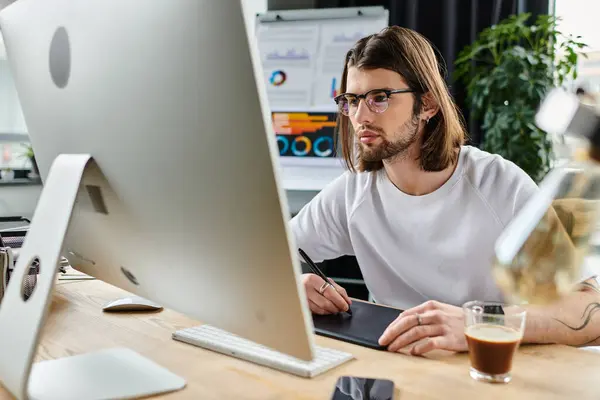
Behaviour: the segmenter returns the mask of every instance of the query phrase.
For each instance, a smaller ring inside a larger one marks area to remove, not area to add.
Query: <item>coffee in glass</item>
[[[476,301],[466,303],[463,307],[465,318],[465,334],[468,346],[471,367],[470,374],[474,379],[484,381],[506,383],[510,381],[513,358],[522,339],[525,325],[525,311],[517,306],[510,306],[502,304]]]

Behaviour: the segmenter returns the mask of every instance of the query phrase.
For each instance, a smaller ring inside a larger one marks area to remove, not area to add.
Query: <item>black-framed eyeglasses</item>
[[[363,94],[343,93],[335,97],[334,100],[338,106],[340,112],[346,116],[351,116],[355,114],[358,108],[361,99],[364,99],[369,110],[376,113],[382,113],[387,110],[389,103],[389,98],[392,94],[416,92],[414,90],[408,88],[404,89],[397,89],[393,90],[383,89],[373,89]]]

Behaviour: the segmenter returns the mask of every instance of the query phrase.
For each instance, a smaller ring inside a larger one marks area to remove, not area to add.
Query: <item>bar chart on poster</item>
[[[343,172],[343,163],[335,149],[336,141],[334,137],[337,117],[337,109],[333,98],[340,93],[340,84],[346,53],[360,38],[379,31],[388,25],[389,13],[382,7],[359,7],[353,8],[272,11],[256,16],[256,35],[273,123],[279,149],[281,164],[284,170],[284,184],[287,189],[319,190]]]

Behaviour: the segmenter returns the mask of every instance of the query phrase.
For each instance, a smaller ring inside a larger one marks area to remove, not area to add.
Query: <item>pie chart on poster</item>
[[[310,139],[305,136],[299,136],[294,139],[291,145],[291,149],[294,155],[301,157],[306,156],[310,153],[312,146]]]
[[[280,155],[285,155],[289,148],[289,143],[288,139],[284,136],[277,136],[277,141],[279,149]]]
[[[273,86],[280,86],[284,84],[286,80],[287,76],[285,72],[281,70],[272,71],[269,81]]]
[[[315,140],[313,145],[314,147],[313,152],[319,157],[329,157],[333,152],[333,138],[326,136],[321,136]]]

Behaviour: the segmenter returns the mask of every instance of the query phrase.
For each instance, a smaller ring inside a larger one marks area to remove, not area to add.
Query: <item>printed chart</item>
[[[273,112],[273,125],[277,138],[280,155],[287,157],[310,157],[327,158],[335,156],[334,142],[334,136],[336,124],[336,113],[314,112],[310,113],[294,112]]]
[[[295,190],[320,190],[344,172],[344,164],[335,146],[336,123],[338,115],[334,97],[340,94],[340,86],[346,53],[360,38],[380,31],[388,25],[389,12],[381,6],[338,9],[331,9],[270,11],[257,17],[255,29],[262,70],[282,167],[284,188]]]

